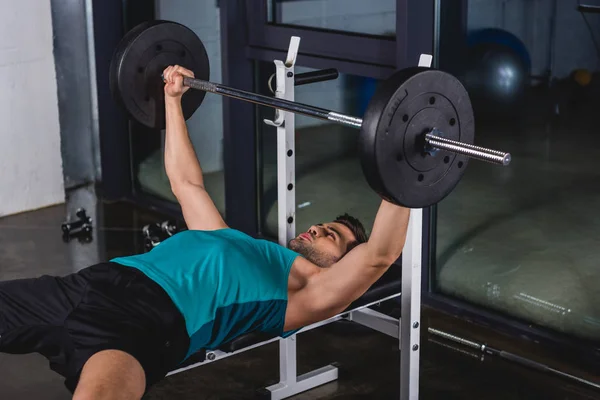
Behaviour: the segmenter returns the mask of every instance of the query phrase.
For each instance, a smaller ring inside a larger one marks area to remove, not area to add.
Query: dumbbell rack
[[[402,288],[401,303],[402,319],[395,319],[371,309],[350,312],[346,319],[350,320],[398,339],[401,353],[400,360],[400,400],[418,400],[420,351],[421,270],[422,248],[422,209],[412,209],[406,242],[402,257]],[[276,109],[274,120],[263,120],[267,124],[277,128],[278,234],[279,245],[285,246],[296,236],[295,157],[295,113]],[[338,368],[334,365],[329,365],[301,376],[297,376],[297,363],[296,334],[279,341],[280,367],[280,382],[265,389],[272,399],[284,399],[338,379]],[[295,92],[295,65],[300,41],[300,37],[292,37],[285,63],[279,60],[275,60],[276,71],[275,76],[276,82],[275,97],[294,102]],[[432,56],[422,55],[418,66],[431,67]]]

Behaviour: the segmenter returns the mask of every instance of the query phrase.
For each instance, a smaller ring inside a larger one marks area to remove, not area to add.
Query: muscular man
[[[287,248],[265,240],[257,240],[227,226],[204,188],[202,171],[189,138],[180,100],[187,89],[182,84],[183,77],[194,75],[180,66],[171,66],[164,71],[166,120],[165,168],[189,229],[171,237],[148,253],[115,259],[64,277],[46,277],[0,282],[0,351],[17,354],[37,352],[48,358],[52,369],[65,377],[65,383],[76,399],[139,399],[149,387],[199,349],[212,349],[243,334],[254,331],[285,337],[305,326],[340,313],[377,281],[400,255],[404,245],[410,210],[382,201],[369,240],[358,221],[346,215],[333,222],[316,225],[292,240]]]

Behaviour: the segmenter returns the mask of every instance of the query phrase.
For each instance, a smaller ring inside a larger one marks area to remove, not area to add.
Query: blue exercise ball
[[[523,108],[525,92],[528,85],[531,72],[531,65],[528,55],[524,56],[526,49],[515,45],[514,41],[507,40],[511,35],[498,35],[494,36],[489,33],[486,35],[475,36],[470,42],[466,70],[463,77],[464,83],[471,97],[476,112],[502,116],[519,114]],[[483,40],[486,36],[489,40]]]
[[[526,46],[517,36],[505,30],[497,28],[482,28],[484,29],[479,29],[469,32],[467,39],[467,46],[472,47],[482,44],[489,44],[494,43],[504,45],[512,49],[522,60],[525,64],[528,70],[530,70],[532,62]]]

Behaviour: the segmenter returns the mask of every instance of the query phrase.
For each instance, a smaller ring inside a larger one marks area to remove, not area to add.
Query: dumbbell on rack
[[[167,220],[160,223],[156,223],[145,225],[142,230],[144,238],[144,245],[146,250],[150,250],[155,247],[159,244],[164,240],[178,232],[179,230],[175,221]]]
[[[82,242],[87,242],[91,241],[92,237],[91,235],[93,230],[92,219],[87,213],[84,208],[78,208],[75,214],[78,219],[70,221],[65,221],[61,226],[63,234],[63,238],[67,243],[71,238],[76,237]]]

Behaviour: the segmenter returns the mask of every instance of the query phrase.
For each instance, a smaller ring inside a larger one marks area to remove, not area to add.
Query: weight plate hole
[[[444,160],[444,163],[448,164],[450,160],[450,157],[449,156],[445,156],[443,162]]]
[[[464,164],[463,163],[461,160],[459,163],[458,161],[458,168],[462,168]]]
[[[429,102],[429,104],[433,105],[434,104],[436,100],[435,97],[430,97]]]
[[[144,72],[144,68],[143,67],[139,67],[138,69],[138,73],[140,73],[140,74]]]
[[[457,123],[456,122],[455,118],[451,118],[449,122],[451,126],[453,126]]]
[[[145,101],[148,102],[150,101],[150,98],[147,94],[145,97]]]
[[[424,176],[423,174],[419,174],[418,177],[418,181],[421,182],[424,180]]]
[[[157,45],[156,47],[156,51],[160,52],[160,50],[161,52],[163,48],[162,45]]]
[[[405,114],[403,117],[403,121],[406,122],[408,121],[409,117],[409,116]]]
[[[398,153],[396,156],[396,160],[400,162],[401,161],[403,160],[403,157],[401,153]]]

